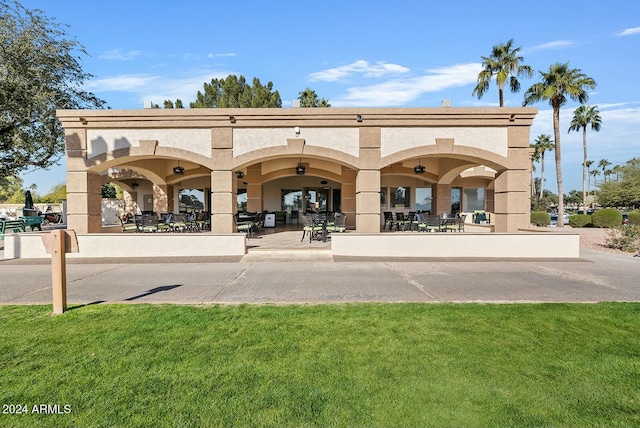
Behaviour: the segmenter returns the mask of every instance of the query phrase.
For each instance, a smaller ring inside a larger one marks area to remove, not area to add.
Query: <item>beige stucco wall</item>
[[[216,109],[59,111],[58,116],[66,129],[69,208],[69,225],[79,232],[100,232],[99,188],[107,173],[116,170],[134,171],[153,183],[154,208],[176,210],[177,189],[190,185],[211,190],[212,231],[219,233],[233,232],[237,189],[246,182],[251,207],[273,210],[281,199],[274,186],[287,186],[290,181],[304,186],[307,180],[315,182],[324,179],[340,184],[343,212],[351,214],[348,221],[360,232],[378,232],[380,223],[379,187],[381,183],[422,181],[431,185],[434,195],[434,205],[440,213],[450,209],[450,187],[463,186],[476,167],[489,190],[487,203],[493,206],[496,231],[514,231],[528,224],[530,174],[524,179],[530,169],[529,130],[537,110],[530,108],[467,108],[367,109],[318,108],[314,109]],[[413,173],[413,167],[419,162],[427,167],[427,172],[418,179]],[[300,162],[307,168],[306,176],[296,177],[292,169]],[[173,175],[173,168],[178,161],[186,170],[184,176]],[[241,181],[235,177],[236,170],[245,174]],[[127,185],[127,177],[115,177]]]

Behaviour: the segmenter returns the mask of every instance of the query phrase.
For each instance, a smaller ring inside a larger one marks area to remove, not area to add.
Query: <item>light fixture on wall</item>
[[[294,131],[296,136],[299,136],[300,134],[300,127],[296,126],[295,128],[294,126]]]
[[[131,185],[131,187],[135,189],[136,188],[139,186],[139,183],[135,182],[132,182]]]
[[[176,175],[182,175],[185,173],[185,169],[184,168],[180,166],[180,162],[178,160],[178,165],[174,167],[173,168],[173,173]]]
[[[299,163],[295,168],[295,173],[298,175],[305,175],[306,173],[306,168],[301,162],[301,158],[299,162]]]
[[[362,116],[358,114],[357,116],[356,114],[356,121],[358,122],[362,122]]]
[[[229,119],[230,123],[234,124],[235,122],[236,124],[236,118],[233,116],[229,116]]]
[[[417,174],[424,174],[426,170],[426,167],[422,165],[421,166],[420,157],[419,159],[418,166],[417,164],[414,168],[414,173]]]
[[[242,179],[244,176],[244,172],[242,171],[236,171],[236,176],[238,179]]]

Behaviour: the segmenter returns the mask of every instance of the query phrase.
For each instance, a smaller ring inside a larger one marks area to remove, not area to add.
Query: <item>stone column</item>
[[[359,147],[360,169],[356,174],[355,190],[356,196],[356,231],[363,233],[380,233],[380,191],[381,175],[380,170],[381,148],[381,128],[359,128]]]
[[[214,233],[234,233],[234,215],[237,211],[236,202],[237,187],[235,174],[232,170],[233,144],[233,137],[232,128],[216,128],[212,130],[212,156],[214,169],[211,173],[211,231]]]
[[[347,216],[346,221],[346,226],[353,228],[356,224],[356,171],[342,166],[341,200],[341,211]]]
[[[491,222],[495,224],[495,232],[517,232],[519,228],[524,228],[528,227],[530,220],[530,192],[529,185],[530,177],[528,171],[522,170],[504,170],[497,173],[495,182],[494,201],[494,215]]]
[[[381,175],[379,170],[362,170],[358,172],[356,180],[356,231],[364,233],[380,233],[380,177]]]
[[[485,190],[485,208],[487,212],[491,213],[495,211],[494,194],[494,189],[492,188],[488,188],[486,189]]]
[[[432,186],[432,214],[436,215],[440,215],[445,212],[447,213],[451,212],[451,184],[437,184],[434,186]]]
[[[66,205],[67,227],[74,230],[78,233],[98,233],[102,231],[102,219],[101,176],[87,171],[86,163],[87,151],[87,138],[85,129],[67,127],[65,131],[65,143],[67,154],[67,201]]]
[[[172,211],[172,206],[171,208],[170,203],[169,192],[170,194],[169,186],[165,185],[159,185],[153,184],[153,204],[154,202],[153,210],[157,213],[167,213]]]
[[[529,143],[530,126],[519,126],[515,124],[508,127],[508,152],[509,164],[508,169],[497,171],[494,188],[494,215],[491,222],[495,224],[494,232],[516,232],[521,228],[527,228],[530,222],[531,180],[531,163]]]
[[[247,183],[247,212],[261,212],[263,209],[263,204],[262,185],[259,183]]]
[[[75,230],[78,233],[100,233],[102,230],[102,201],[101,188],[102,180],[100,175],[84,171],[68,171],[67,176],[67,228]]]

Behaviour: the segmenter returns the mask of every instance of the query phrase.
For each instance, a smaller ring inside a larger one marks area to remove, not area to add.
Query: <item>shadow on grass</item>
[[[83,308],[89,306],[101,304],[107,302],[104,300],[100,300],[96,301],[84,304],[72,306],[67,307],[66,311],[69,311]]]
[[[162,286],[151,289],[141,294],[125,299],[127,301],[131,301],[146,297],[154,294],[171,290],[183,286],[181,285],[170,285],[166,286]]]

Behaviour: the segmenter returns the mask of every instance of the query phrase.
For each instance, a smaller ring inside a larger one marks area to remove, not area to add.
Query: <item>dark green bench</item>
[[[15,233],[20,232],[25,232],[26,224],[25,219],[20,219],[16,220],[0,220],[0,238],[4,239],[4,236],[6,233],[11,231]]]

